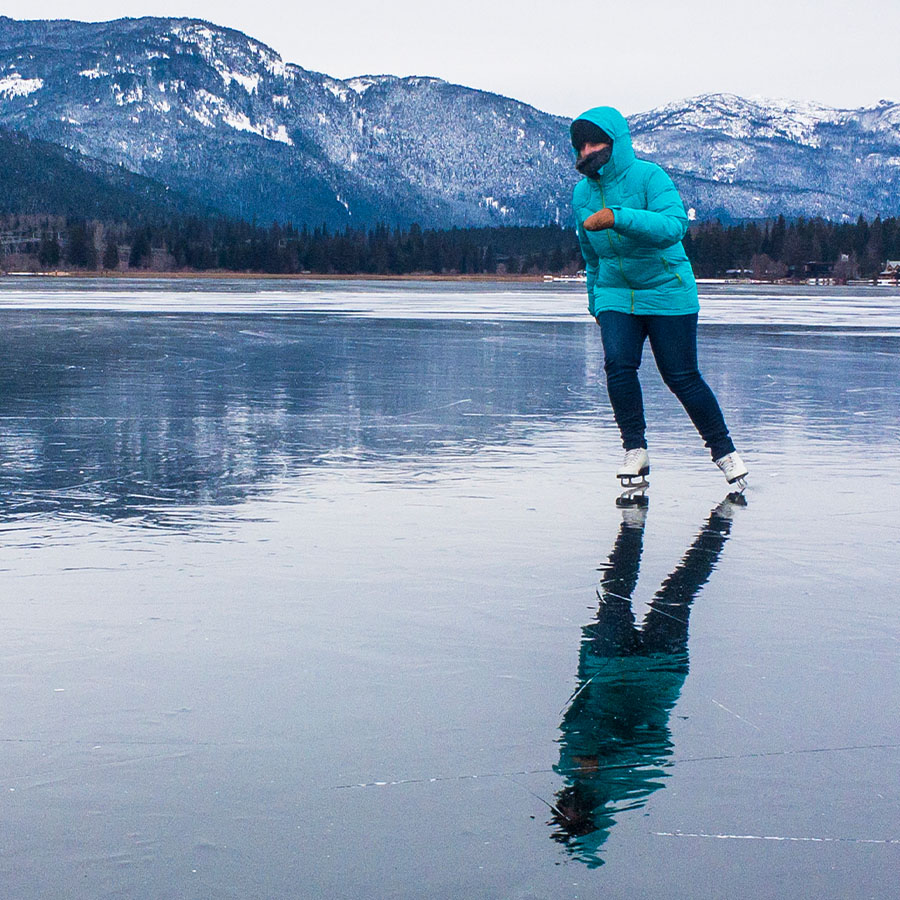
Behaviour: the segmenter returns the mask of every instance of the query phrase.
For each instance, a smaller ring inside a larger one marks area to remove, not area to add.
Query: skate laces
[[[716,461],[717,466],[724,472],[728,474],[738,468],[744,468],[735,453],[730,453]]]
[[[624,465],[629,465],[638,459],[644,451],[642,448],[637,448],[626,451],[624,461]]]

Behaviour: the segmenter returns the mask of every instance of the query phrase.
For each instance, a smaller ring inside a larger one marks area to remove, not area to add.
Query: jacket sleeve
[[[585,264],[585,271],[587,279],[587,291],[589,300],[592,300],[594,287],[596,282],[599,260],[597,253],[591,245],[583,227],[576,212],[576,231],[580,248]]]
[[[688,220],[681,198],[670,177],[660,167],[654,167],[646,183],[647,209],[639,209],[617,206],[610,207],[614,214],[614,231],[644,245],[657,248],[664,248],[680,242],[688,230]]]

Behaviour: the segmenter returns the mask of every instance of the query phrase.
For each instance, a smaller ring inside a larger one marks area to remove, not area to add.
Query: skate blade
[[[729,485],[736,487],[742,493],[747,487],[747,482],[745,476],[741,476],[731,481],[729,481]]]
[[[642,472],[637,475],[618,475],[622,488],[645,488],[649,486],[649,481],[646,476],[648,472]]]

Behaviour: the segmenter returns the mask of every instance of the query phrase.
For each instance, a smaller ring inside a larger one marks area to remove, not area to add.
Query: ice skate
[[[735,451],[715,460],[715,463],[725,476],[728,483],[737,485],[742,492],[747,486],[746,478],[748,471],[739,454]]]
[[[646,488],[649,483],[646,476],[650,473],[649,455],[645,448],[635,448],[626,451],[624,460],[616,474],[623,488]]]

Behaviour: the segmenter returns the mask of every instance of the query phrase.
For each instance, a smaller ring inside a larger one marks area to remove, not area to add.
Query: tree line
[[[584,267],[573,230],[553,225],[526,227],[424,229],[414,224],[404,228],[381,225],[332,231],[325,226],[313,227],[274,224],[268,227],[224,218],[183,217],[153,224],[107,223],[70,218],[8,217],[0,220],[0,267],[34,264],[43,271],[62,268],[115,271],[125,269],[246,272],[280,274],[529,274],[573,272]],[[683,243],[698,277],[723,277],[730,273],[766,278],[807,277],[815,266],[839,278],[877,275],[887,259],[900,259],[900,219],[892,218],[836,223],[820,219],[779,219],[728,225],[710,221],[692,225]]]
[[[683,243],[699,277],[722,277],[730,271],[765,278],[800,277],[830,273],[838,280],[859,277],[869,278],[881,273],[886,260],[900,260],[900,218],[875,218],[868,222],[862,215],[854,222],[837,223],[818,218],[788,220],[781,216],[774,220],[761,222],[754,221],[725,226],[718,222],[705,222],[692,226]]]
[[[0,248],[5,234],[16,234],[18,255],[31,255],[43,271],[63,266],[91,270],[139,269],[250,272],[278,274],[301,273],[399,275],[416,273],[457,274],[533,273],[574,271],[580,266],[580,256],[571,231],[551,226],[425,230],[415,224],[405,228],[377,225],[371,229],[355,228],[333,231],[324,225],[313,228],[274,224],[269,227],[227,219],[187,218],[167,222],[132,226],[126,223],[111,224],[65,219],[25,225],[18,219],[0,223]],[[5,250],[13,249],[9,239]]]

